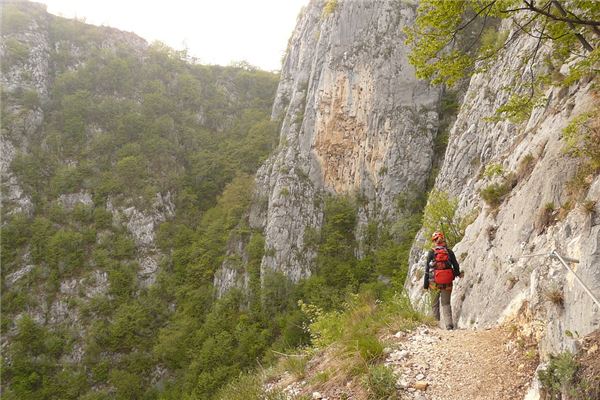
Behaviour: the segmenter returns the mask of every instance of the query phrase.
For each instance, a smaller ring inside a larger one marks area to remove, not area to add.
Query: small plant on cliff
[[[328,0],[323,9],[323,18],[327,17],[335,11],[338,6],[338,1],[340,0]]]
[[[480,190],[480,194],[482,198],[489,206],[493,208],[497,208],[502,202],[505,197],[510,191],[509,186],[504,183],[493,183],[485,187]]]
[[[551,202],[545,204],[539,212],[535,225],[538,231],[542,231],[556,222],[556,218],[557,214],[556,206]]]
[[[458,200],[449,196],[448,193],[434,189],[429,195],[427,204],[425,207],[423,218],[423,227],[427,238],[436,230],[441,230],[445,233],[449,246],[453,246],[461,240],[464,235],[466,227],[472,222],[476,216],[476,211],[464,215],[458,214]]]
[[[543,387],[547,392],[551,399],[560,399],[562,390],[573,392],[572,386],[575,380],[576,374],[579,366],[575,359],[574,355],[568,352],[566,352],[555,356],[551,356],[550,362],[548,366],[545,370],[539,372],[539,378]]]
[[[594,177],[600,172],[600,112],[595,111],[581,114],[573,119],[563,131],[563,136],[566,143],[565,148],[565,152],[573,157],[579,158],[581,162],[575,175],[570,181],[568,185],[571,190],[574,197],[578,197],[584,195],[592,182]]]
[[[500,176],[504,173],[504,169],[501,164],[495,163],[491,163],[487,165],[486,166],[484,172],[484,177],[489,178],[495,177],[496,176]]]
[[[564,302],[564,295],[562,289],[559,288],[555,286],[554,286],[545,290],[544,295],[547,300],[554,304],[558,306],[563,306]]]
[[[582,210],[587,214],[591,215],[595,213],[595,212],[597,201],[591,200],[587,200],[583,202],[581,206]]]
[[[517,182],[515,173],[509,173],[505,175],[504,174],[500,182],[494,182],[486,186],[480,190],[480,194],[482,198],[492,209],[496,209],[502,202],[514,187]]]

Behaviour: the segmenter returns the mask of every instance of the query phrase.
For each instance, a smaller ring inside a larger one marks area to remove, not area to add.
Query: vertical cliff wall
[[[434,186],[459,199],[459,212],[465,213],[479,209],[478,217],[467,229],[464,238],[454,248],[466,276],[456,284],[452,301],[454,317],[460,327],[487,327],[499,323],[515,321],[541,342],[542,353],[555,352],[571,348],[575,342],[564,333],[569,331],[584,335],[600,327],[600,311],[571,275],[565,271],[558,261],[545,256],[556,248],[561,255],[577,259],[579,263],[571,265],[596,294],[600,296],[600,178],[594,174],[584,177],[589,187],[577,196],[572,189],[573,178],[583,160],[566,155],[563,130],[576,117],[598,108],[597,77],[589,76],[567,87],[548,87],[543,99],[524,122],[496,121],[489,118],[509,97],[506,87],[516,88],[527,83],[531,72],[543,69],[542,56],[532,57],[537,41],[530,37],[520,34],[511,45],[510,50],[485,72],[474,75],[452,130],[444,162]],[[422,279],[424,238],[413,246],[412,265],[406,285],[415,304],[423,303]],[[509,191],[495,208],[482,200],[480,191],[495,183],[509,185]],[[496,166],[497,174],[483,173],[490,164]],[[565,73],[570,65],[564,65],[560,72]],[[511,29],[509,23],[505,22],[504,29]],[[541,48],[541,55],[551,50]]]
[[[305,233],[308,228],[319,230],[323,217],[322,197],[325,193],[359,195],[359,231],[369,220],[390,222],[397,214],[396,199],[398,194],[410,190],[422,191],[431,168],[433,153],[432,143],[438,127],[438,107],[440,91],[415,78],[413,69],[409,64],[402,29],[414,21],[416,5],[409,2],[387,1],[368,2],[350,1],[328,2],[312,1],[304,10],[292,35],[284,62],[272,117],[282,123],[279,148],[258,172],[255,200],[249,215],[250,228],[263,232],[265,239],[265,253],[261,265],[261,276],[267,271],[280,271],[295,281],[310,275],[315,255],[314,251],[305,244]],[[239,265],[226,261],[216,276],[215,285],[220,294],[232,286],[245,287],[248,276]],[[230,254],[245,258],[243,243],[231,243]]]

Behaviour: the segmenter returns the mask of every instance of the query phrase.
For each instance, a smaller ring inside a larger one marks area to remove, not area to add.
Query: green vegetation
[[[473,222],[479,212],[475,210],[465,215],[458,214],[458,200],[449,196],[446,192],[436,190],[432,190],[429,195],[428,201],[424,211],[423,222],[424,233],[426,238],[430,238],[434,231],[441,230],[445,234],[448,246],[453,246],[461,240],[464,235],[466,227]],[[429,240],[425,243],[429,247]]]
[[[525,34],[536,39],[538,43],[521,58],[523,63],[543,62],[548,67],[538,74],[532,68],[527,82],[506,88],[509,94],[508,100],[497,111],[493,119],[509,119],[518,124],[529,117],[531,109],[540,99],[548,83],[569,85],[587,75],[596,73],[597,63],[600,58],[599,40],[597,34],[597,24],[600,19],[600,3],[585,0],[555,1],[539,4],[517,0],[498,1],[494,0],[478,1],[474,0],[458,1],[423,0],[419,3],[415,25],[406,29],[407,43],[412,48],[409,60],[415,67],[418,78],[430,80],[434,84],[456,85],[475,72],[485,71],[490,65],[514,45],[516,36]],[[499,29],[501,19],[512,18],[517,28],[509,34]],[[566,76],[558,73],[558,69],[569,59],[574,61]],[[551,46],[551,54],[543,59],[540,48]]]
[[[394,400],[398,398],[396,386],[396,378],[391,368],[383,365],[371,366],[365,379],[365,382],[367,387],[369,399],[377,400],[382,399]]]
[[[323,9],[323,18],[325,18],[334,12],[338,6],[338,0],[328,0]]]
[[[313,348],[306,353],[328,360],[323,366],[328,371],[326,384],[330,385],[337,382],[338,386],[353,379],[361,384],[371,398],[378,399],[395,394],[395,379],[391,371],[382,365],[384,343],[380,340],[384,335],[401,330],[411,329],[424,322],[424,317],[413,309],[407,297],[399,292],[389,291],[380,298],[374,290],[366,288],[358,294],[350,295],[341,310],[325,311],[317,306],[301,303],[301,308],[310,321],[308,327],[312,340]],[[315,385],[324,384],[316,380]]]
[[[480,190],[480,194],[483,200],[492,208],[497,208],[501,204],[504,199],[510,192],[512,188],[508,182],[503,182],[501,183],[493,183],[488,185]]]
[[[555,356],[551,357],[549,365],[546,369],[539,372],[539,378],[550,399],[560,399],[563,391],[567,393],[572,399],[584,399],[586,395],[576,387],[576,376],[579,366],[573,354],[566,352]]]
[[[134,399],[181,398],[180,393],[205,399],[242,370],[252,368],[275,338],[283,337],[294,345],[308,336],[293,330],[299,314],[279,313],[279,320],[271,320],[270,310],[240,310],[247,300],[237,292],[215,303],[212,289],[213,275],[224,259],[226,244],[231,234],[250,238],[251,266],[258,268],[265,241],[242,223],[253,188],[252,175],[276,145],[278,124],[269,119],[278,76],[241,65],[234,67],[205,66],[187,63],[185,55],[159,43],[135,49],[121,43],[112,31],[45,14],[42,8],[27,2],[3,5],[2,21],[9,56],[2,59],[3,74],[15,62],[28,62],[28,44],[12,34],[26,28],[39,17],[48,21],[52,80],[49,96],[42,102],[35,91],[2,89],[2,135],[20,149],[10,168],[33,203],[33,213],[17,212],[9,202],[3,203],[1,235],[2,293],[2,335],[10,337],[2,370],[3,397],[41,399]],[[147,286],[140,282],[139,250],[123,221],[113,217],[109,205],[119,210],[133,206],[145,213],[165,212],[156,201],[158,194],[172,198],[177,213],[158,228],[156,241],[164,255],[155,285]],[[43,136],[24,138],[18,109],[44,109]],[[59,196],[83,192],[91,196],[93,204],[68,204]],[[170,373],[155,387],[155,370],[167,367]],[[56,316],[55,305],[65,306],[68,316]],[[12,273],[25,273],[12,283],[6,279]],[[70,317],[77,317],[85,331],[71,324]],[[85,356],[80,361],[71,358],[81,350]],[[25,310],[46,323],[34,322]],[[75,285],[72,292],[64,287],[65,282]]]
[[[501,164],[492,163],[487,165],[486,166],[484,172],[484,177],[488,178],[492,178],[495,176],[502,176],[504,173],[504,169]]]
[[[407,297],[396,292],[389,292],[384,297],[385,301],[381,301],[373,290],[367,289],[358,294],[350,295],[342,310],[325,311],[317,306],[301,303],[302,310],[308,316],[310,321],[309,329],[313,344],[319,348],[324,348],[334,343],[342,343],[344,352],[352,352],[357,353],[364,362],[371,362],[377,360],[384,350],[376,336],[384,329],[396,332],[401,329],[410,329],[422,321],[422,316],[412,308]]]
[[[480,189],[480,194],[483,200],[494,210],[498,207],[510,192],[517,184],[519,177],[522,178],[531,172],[533,160],[532,156],[526,156],[522,161],[516,173],[512,172],[506,172],[501,165],[492,163],[487,165],[483,173],[483,176],[488,179],[493,179],[493,182]]]
[[[581,161],[577,170],[574,176],[569,183],[569,189],[571,190],[573,198],[579,199],[585,195],[592,181],[591,177],[596,176],[600,171],[600,114],[596,111],[581,114],[572,119],[568,125],[563,131],[563,136],[565,140],[565,151],[571,156],[577,158]]]
[[[277,390],[266,392],[263,386],[263,381],[259,375],[255,374],[243,374],[233,380],[216,394],[215,398],[219,400],[283,400],[287,399],[287,395]]]

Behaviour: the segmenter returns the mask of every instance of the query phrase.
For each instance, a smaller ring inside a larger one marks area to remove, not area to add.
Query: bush
[[[574,118],[563,131],[563,136],[566,142],[565,150],[568,154],[581,160],[578,169],[572,179],[569,181],[568,186],[574,197],[578,198],[583,196],[589,188],[594,176],[600,173],[600,112],[592,112],[581,114]]]
[[[368,392],[368,398],[374,400],[387,400],[398,399],[396,388],[396,378],[391,368],[383,365],[376,365],[369,368],[367,376],[365,378],[365,382]]]
[[[423,227],[425,236],[428,238],[432,235],[434,231],[441,230],[445,234],[448,246],[452,247],[461,240],[464,235],[466,227],[473,221],[476,216],[475,211],[466,215],[460,215],[457,213],[458,205],[458,200],[451,197],[445,192],[433,189],[430,193],[427,204],[425,207],[423,218]],[[425,244],[429,246],[429,240]]]
[[[304,355],[292,355],[286,356],[283,362],[283,366],[285,370],[291,373],[295,378],[299,380],[304,378],[307,364],[309,360],[309,356],[306,354]]]
[[[5,66],[7,62],[10,65],[17,63],[24,63],[27,59],[29,55],[30,48],[26,45],[13,38],[9,38],[4,41],[4,45],[6,53],[5,58],[3,61],[3,66]]]
[[[286,394],[276,389],[266,392],[264,389],[261,377],[256,374],[240,374],[237,378],[233,379],[223,388],[217,392],[214,399],[221,400],[284,400],[288,398]]]
[[[31,21],[32,17],[19,9],[18,5],[7,3],[9,4],[3,4],[1,16],[1,22],[3,34],[12,33],[20,31],[26,28]]]
[[[560,399],[562,390],[567,390],[570,394],[576,391],[572,388],[579,366],[576,361],[574,355],[568,352],[564,352],[556,356],[551,356],[549,365],[546,369],[539,372],[538,376],[543,387],[551,397],[551,399]]]
[[[356,348],[361,357],[365,362],[370,363],[378,359],[382,356],[383,352],[383,345],[374,334],[369,335],[359,336],[356,339]]]
[[[333,13],[336,9],[338,5],[338,0],[328,0],[323,9],[323,17],[326,17]]]
[[[512,189],[506,181],[502,183],[493,183],[485,187],[480,190],[480,194],[483,200],[493,209],[497,208]]]
[[[376,336],[383,329],[399,330],[413,327],[423,320],[423,316],[413,309],[406,295],[397,293],[389,294],[383,301],[375,298],[369,291],[350,296],[342,311],[335,311],[325,312],[318,307],[301,303],[301,310],[306,313],[311,322],[308,327],[314,344],[320,348],[325,347],[335,342],[343,343],[346,351],[358,353],[364,361],[371,361],[380,356],[383,349]]]

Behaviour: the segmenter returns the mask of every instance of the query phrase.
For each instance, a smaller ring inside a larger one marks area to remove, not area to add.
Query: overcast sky
[[[85,19],[87,23],[111,26],[122,30],[134,32],[150,42],[159,40],[176,49],[188,48],[189,55],[196,57],[203,63],[227,65],[234,61],[244,60],[263,69],[270,70],[278,70],[281,66],[281,59],[296,23],[296,19],[302,7],[307,4],[308,0],[167,0],[160,1],[145,0],[35,0],[47,5],[50,13],[71,18],[76,17]]]

